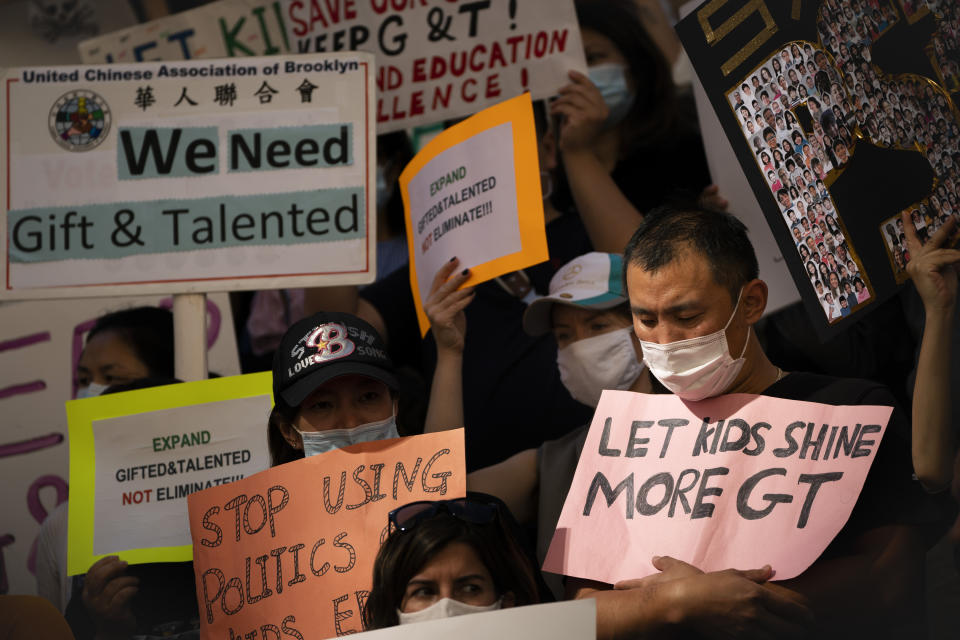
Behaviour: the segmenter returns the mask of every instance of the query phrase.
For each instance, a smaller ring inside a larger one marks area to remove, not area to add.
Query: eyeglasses
[[[458,519],[474,524],[489,524],[496,519],[498,512],[498,505],[494,503],[478,501],[470,498],[461,498],[452,500],[426,501],[413,502],[393,510],[389,514],[389,521],[393,529],[402,532],[410,531],[421,522],[434,516],[443,511]]]

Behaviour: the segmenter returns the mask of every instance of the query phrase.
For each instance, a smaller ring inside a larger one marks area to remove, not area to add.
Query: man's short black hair
[[[759,269],[754,249],[747,236],[747,227],[735,217],[727,213],[692,207],[679,208],[668,205],[654,209],[647,214],[627,245],[624,255],[624,279],[626,279],[627,266],[634,265],[646,271],[656,271],[670,263],[679,256],[684,249],[691,249],[705,257],[708,262],[715,281],[728,290],[733,301],[737,299],[743,286],[748,282],[758,277]]]

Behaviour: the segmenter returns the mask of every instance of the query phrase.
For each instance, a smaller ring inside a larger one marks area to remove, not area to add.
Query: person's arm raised
[[[499,463],[469,473],[467,477],[467,490],[485,493],[498,497],[505,503],[520,524],[536,524],[537,512],[537,491],[539,486],[537,449],[526,449]]]
[[[960,251],[944,247],[956,229],[956,220],[951,217],[925,244],[921,244],[909,215],[905,211],[902,215],[907,243],[911,258],[907,266],[907,270],[923,302],[925,313],[925,323],[917,367],[912,406],[912,456],[915,473],[926,489],[937,491],[949,487],[953,476],[953,463],[956,450],[951,421],[951,390],[950,360],[954,326],[957,288],[957,264],[960,260]]]
[[[599,91],[586,75],[572,70],[569,74],[572,83],[560,89],[558,98],[550,104],[550,114],[562,116],[557,138],[571,192],[579,213],[595,250],[619,254],[642,220],[642,215],[624,195],[611,176],[612,167],[606,168],[593,149],[610,112]]]
[[[567,179],[575,204],[595,250],[619,254],[643,219],[643,213],[637,209],[623,193],[611,176],[612,167],[605,166],[595,149],[610,111],[600,92],[587,76],[573,70],[568,74],[572,82],[559,90],[559,97],[550,104],[550,114],[562,116],[557,137]],[[716,185],[708,185],[700,195],[700,206],[725,211],[728,205]]]
[[[475,291],[472,287],[458,289],[470,276],[468,269],[455,273],[460,263],[455,256],[437,271],[424,307],[424,311],[428,317],[437,347],[437,362],[433,377],[424,431],[430,433],[464,426],[462,371],[466,331],[466,320],[464,309],[473,300]]]

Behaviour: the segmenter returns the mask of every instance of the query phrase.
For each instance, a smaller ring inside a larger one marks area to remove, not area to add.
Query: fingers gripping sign
[[[653,585],[677,579],[706,575],[703,571],[687,563],[669,556],[654,556],[651,561],[654,567],[660,572],[644,578],[624,580],[614,584],[614,590],[622,590],[642,588],[647,588]],[[767,582],[775,575],[769,564],[758,569],[744,570],[728,570],[750,581],[760,584]]]
[[[464,309],[473,300],[475,292],[474,287],[462,288],[464,284],[470,277],[470,269],[455,272],[460,264],[459,258],[454,257],[440,268],[434,278],[429,295],[423,307],[431,325],[438,349],[462,354],[465,345],[466,320]]]
[[[107,556],[94,563],[86,574],[82,594],[83,602],[99,633],[114,634],[119,638],[134,632],[136,621],[130,604],[138,590],[139,578],[125,575],[127,564],[116,556]]]
[[[907,266],[907,271],[923,301],[926,308],[941,310],[950,309],[955,305],[958,281],[957,266],[960,261],[960,251],[945,246],[955,234],[957,227],[956,218],[950,218],[926,243],[922,244],[907,212],[901,214],[908,248],[911,258]]]

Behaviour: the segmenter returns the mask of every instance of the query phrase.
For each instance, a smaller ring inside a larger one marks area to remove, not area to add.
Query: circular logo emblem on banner
[[[66,93],[57,100],[50,111],[49,124],[51,134],[61,147],[70,151],[86,151],[97,147],[107,136],[111,120],[109,108],[102,97],[93,92],[85,90],[77,90]]]

